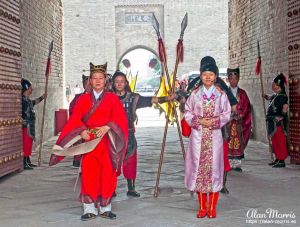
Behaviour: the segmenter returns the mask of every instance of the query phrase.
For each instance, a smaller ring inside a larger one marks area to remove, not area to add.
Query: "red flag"
[[[257,59],[256,65],[255,68],[255,74],[258,76],[261,72],[261,59],[260,55]]]
[[[45,75],[47,78],[50,74],[51,70],[51,58],[48,58],[47,63]]]

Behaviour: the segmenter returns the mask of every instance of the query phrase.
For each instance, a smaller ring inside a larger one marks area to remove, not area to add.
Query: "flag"
[[[175,121],[174,111],[174,107],[175,103],[173,102],[164,102],[166,103],[161,103],[155,104],[164,112],[165,112],[166,117],[169,116],[169,120],[172,125]],[[156,96],[159,97],[168,96],[171,89],[172,82],[173,78],[173,74],[169,77],[171,77],[170,85],[166,83],[166,80],[164,75],[161,76],[161,81],[160,86],[157,92]]]
[[[136,87],[136,84],[138,76],[138,71],[136,75],[134,78],[131,74],[131,80],[130,78],[129,86],[132,92],[134,92]]]

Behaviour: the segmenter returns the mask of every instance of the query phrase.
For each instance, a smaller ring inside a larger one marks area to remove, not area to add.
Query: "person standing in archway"
[[[140,108],[151,107],[153,103],[162,103],[173,100],[175,97],[175,95],[160,97],[152,96],[154,97],[145,97],[140,95],[136,93],[131,92],[128,81],[125,74],[122,72],[117,70],[114,74],[112,78],[112,89],[114,93],[118,95],[121,102],[122,102],[126,112],[128,123],[128,144],[125,157],[123,163],[123,175],[127,180],[128,188],[127,195],[134,197],[140,197],[140,193],[135,190],[135,183],[137,172],[137,142],[135,136],[135,128],[134,124],[137,118],[136,110]]]

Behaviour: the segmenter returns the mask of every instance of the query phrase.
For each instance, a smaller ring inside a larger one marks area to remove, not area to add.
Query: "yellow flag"
[[[161,81],[160,86],[157,92],[156,96],[159,97],[168,96],[171,89],[173,79],[173,75],[172,73],[170,80],[170,84],[166,83],[166,79],[164,75],[161,76]],[[174,102],[166,102],[164,103],[158,103],[157,106],[165,112],[166,117],[169,116],[169,120],[172,125],[175,121],[174,110]]]
[[[133,93],[135,90],[137,80],[138,76],[138,71],[136,75],[134,78],[131,74],[131,79],[129,83],[130,88]]]

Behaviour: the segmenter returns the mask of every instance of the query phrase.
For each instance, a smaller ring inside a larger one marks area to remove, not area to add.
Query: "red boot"
[[[199,207],[199,211],[197,213],[197,218],[204,218],[207,214],[207,193],[202,193],[198,192],[197,194],[198,194]]]
[[[208,218],[216,218],[216,207],[218,200],[219,196],[219,192],[210,192],[209,195],[209,205],[207,214]]]

